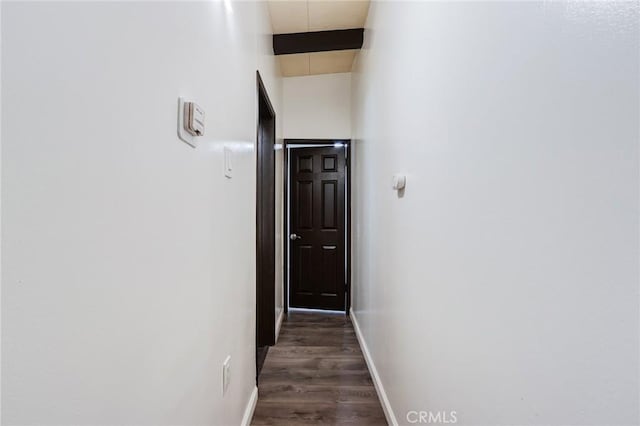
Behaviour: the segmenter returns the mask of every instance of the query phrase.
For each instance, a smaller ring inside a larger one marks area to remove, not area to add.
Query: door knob
[[[296,235],[298,234],[293,233],[291,234],[290,235],[290,240],[298,240],[302,238],[303,237]]]

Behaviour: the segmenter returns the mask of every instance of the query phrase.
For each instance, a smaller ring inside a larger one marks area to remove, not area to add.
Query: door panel
[[[313,229],[313,181],[300,181],[296,183],[297,190],[298,210],[297,219],[298,217],[298,227],[301,229]]]
[[[310,155],[303,155],[298,158],[298,161],[295,163],[298,165],[297,170],[298,173],[303,172],[313,172],[313,167],[312,156]]]
[[[324,245],[322,248],[322,262],[321,281],[319,289],[322,295],[333,296],[337,296],[340,288],[340,278],[338,272],[339,263],[337,257],[338,257],[337,253],[338,251],[336,246],[330,246]]]
[[[291,194],[290,217],[290,233],[297,235],[296,239],[290,240],[291,265],[290,282],[290,307],[341,310],[345,310],[345,292],[346,288],[345,273],[345,219],[345,149],[337,147],[291,149]]]
[[[326,230],[329,229],[336,229],[338,222],[337,214],[338,206],[337,196],[338,192],[337,188],[338,182],[336,181],[322,181],[322,228]]]
[[[297,260],[296,264],[298,273],[297,276],[299,284],[298,293],[306,295],[313,295],[313,260],[313,246],[307,245],[299,245],[297,248],[297,252],[298,256],[294,256],[292,257]]]

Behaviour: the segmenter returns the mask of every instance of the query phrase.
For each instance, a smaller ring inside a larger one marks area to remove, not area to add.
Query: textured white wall
[[[2,424],[186,424],[239,424],[255,382],[255,208],[256,68],[260,70],[278,114],[280,109],[281,82],[271,50],[269,16],[264,2],[227,2],[2,3],[2,250]],[[206,136],[196,150],[176,138],[177,97],[181,95],[195,99],[206,111]],[[227,395],[221,396],[222,361],[232,355],[232,380]],[[223,177],[222,148],[226,145],[233,149],[234,179]]]
[[[374,2],[370,11],[363,50],[353,73],[355,161],[354,208],[354,310],[399,423],[405,424],[407,410],[457,411],[458,424],[589,425],[638,424],[639,254],[639,17],[638,2]],[[403,199],[390,188],[394,172],[407,173],[408,181]]]
[[[283,78],[284,137],[289,138],[314,139],[312,138],[325,139],[340,138],[348,140],[351,136],[351,73],[346,73],[330,74]]]

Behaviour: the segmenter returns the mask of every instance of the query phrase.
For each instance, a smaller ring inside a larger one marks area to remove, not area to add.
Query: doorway
[[[256,220],[256,383],[269,347],[275,344],[275,214],[275,114],[259,72],[257,72],[258,121],[257,126],[257,145]]]
[[[284,275],[287,291],[285,295],[285,307],[348,312],[350,307],[350,171],[349,162],[350,140],[317,140],[297,139],[285,141],[285,195],[284,223],[285,235],[284,252],[285,256]]]

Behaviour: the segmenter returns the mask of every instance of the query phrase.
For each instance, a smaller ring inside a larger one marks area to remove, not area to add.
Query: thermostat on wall
[[[184,110],[185,118],[184,117],[185,125],[185,130],[193,136],[200,136],[204,134],[204,110],[199,106],[193,102],[186,102]]]
[[[179,99],[178,122],[178,137],[191,146],[196,147],[196,138],[200,136],[204,135],[204,126],[205,114],[203,109],[194,102],[186,101],[181,97]]]

